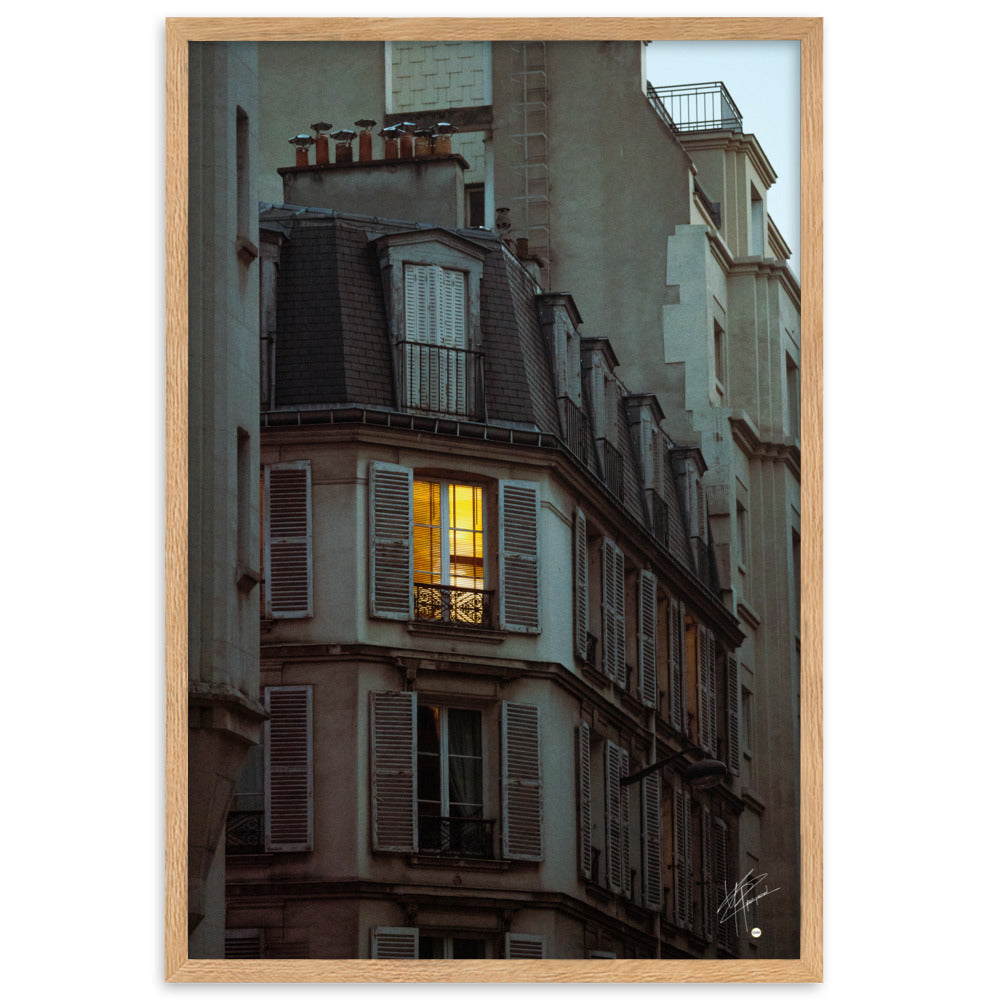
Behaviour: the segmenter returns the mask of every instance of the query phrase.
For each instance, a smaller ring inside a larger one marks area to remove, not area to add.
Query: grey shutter
[[[544,938],[535,935],[509,933],[505,934],[505,959],[545,959],[545,943]]]
[[[657,689],[656,662],[657,586],[655,574],[643,569],[639,577],[639,636],[638,679],[640,700],[648,707],[656,707]]]
[[[504,858],[519,860],[543,861],[540,735],[540,713],[536,706],[504,701],[502,705],[501,730],[502,773],[501,778],[502,800],[502,845]]]
[[[413,473],[409,468],[373,461],[370,465],[369,500],[369,519],[370,563],[369,581],[370,613],[373,617],[407,620],[413,618],[413,562],[412,539],[413,504]]]
[[[707,807],[702,806],[702,885],[703,935],[710,942],[713,938],[715,899],[715,884],[712,827],[711,815]]]
[[[501,481],[500,486],[499,522],[500,528],[499,548],[500,562],[500,626],[503,630],[527,633],[540,632],[538,545],[539,490],[537,482]]]
[[[576,654],[582,661],[587,661],[589,648],[589,590],[587,532],[586,518],[581,510],[577,508],[574,523],[574,574],[575,646]]]
[[[265,770],[265,850],[277,852],[312,851],[313,789],[312,756],[312,686],[278,686],[264,688],[264,701],[269,717],[264,726]]]
[[[417,851],[416,747],[417,704],[415,692],[386,691],[370,693],[371,824],[373,849],[379,851],[412,853]]]
[[[707,674],[709,722],[708,733],[708,749],[713,758],[717,756],[719,747],[718,742],[718,697],[716,643],[714,633],[710,628],[707,632]]]
[[[684,604],[671,598],[669,615],[670,665],[670,722],[674,729],[683,732],[685,728],[685,698],[684,685],[685,673]]]
[[[717,739],[717,708],[715,674],[715,645],[714,634],[704,626],[698,625],[697,659],[698,689],[698,741],[702,749],[711,756],[715,756]]]
[[[714,861],[716,890],[715,897],[716,913],[731,889],[733,881],[729,862],[730,854],[728,825],[722,820],[716,817],[714,835]],[[729,918],[719,922],[719,945],[731,952],[735,952],[736,924],[735,919]]]
[[[643,875],[643,905],[650,910],[658,913],[662,908],[661,812],[660,779],[659,772],[643,777],[641,784],[642,847],[643,857],[642,863]]]
[[[740,744],[740,690],[738,664],[736,657],[729,654],[726,659],[727,709],[727,765],[731,775],[738,776],[740,768],[741,749]]]
[[[605,806],[606,844],[608,885],[612,892],[622,894],[626,892],[628,874],[628,842],[627,818],[628,788],[621,785],[621,778],[628,773],[628,753],[609,740],[605,746],[605,777],[606,799]]]
[[[690,794],[685,789],[675,788],[673,792],[674,883],[675,911],[675,923],[682,927],[691,928],[693,921],[693,911],[692,880]]]
[[[588,880],[592,878],[592,837],[590,751],[590,737],[589,726],[583,722],[577,730],[578,828],[579,869],[582,876]]]
[[[624,557],[622,552],[614,542],[607,538],[603,540],[602,551],[603,669],[606,675],[621,687],[625,686],[626,675],[625,652],[625,628]]]
[[[631,843],[630,826],[630,802],[631,786],[621,786],[621,814],[620,823],[622,842],[622,893],[627,899],[632,899],[632,880],[630,847]],[[620,776],[627,776],[629,772],[629,754],[623,747],[619,752]]]
[[[372,928],[371,955],[372,959],[419,959],[419,932],[417,928],[407,927],[393,927],[381,926]]]
[[[264,541],[265,615],[270,618],[304,618],[313,615],[312,586],[311,467],[308,460],[267,466],[264,471]]]

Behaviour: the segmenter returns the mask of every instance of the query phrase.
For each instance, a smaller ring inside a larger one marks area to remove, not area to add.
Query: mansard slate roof
[[[261,207],[260,226],[283,234],[277,282],[277,325],[274,364],[274,409],[279,411],[357,409],[398,412],[393,381],[393,360],[386,303],[374,239],[387,234],[441,228],[352,215],[329,210],[286,206]],[[486,250],[480,293],[480,318],[487,424],[563,439],[550,350],[543,335],[536,306],[537,287],[532,276],[504,246],[498,234],[482,229],[447,230]],[[607,430],[608,438],[624,459],[624,489],[621,502],[636,520],[649,526],[650,517],[643,494],[642,477],[623,397],[618,407],[619,419]],[[672,474],[664,484],[669,512],[669,551],[693,571],[680,497]],[[603,478],[589,415],[590,431],[583,462],[598,478]],[[590,400],[584,379],[584,408],[590,411]]]

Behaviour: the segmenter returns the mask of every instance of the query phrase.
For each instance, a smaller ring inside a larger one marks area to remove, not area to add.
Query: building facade
[[[259,616],[258,612],[259,458],[259,293],[257,257],[257,55],[254,43],[189,44],[190,90],[189,117],[188,396],[188,615],[187,626],[188,702],[188,951],[191,958],[218,957],[224,943],[225,821],[231,792],[251,746],[257,742],[264,711],[259,702]]]
[[[740,625],[735,702],[742,734],[739,791],[742,808],[736,853],[738,876],[767,873],[774,892],[762,906],[763,937],[745,943],[754,958],[793,958],[799,954],[799,809],[800,289],[787,264],[789,250],[767,213],[767,193],[777,176],[754,135],[746,134],[735,102],[724,86],[653,88],[646,79],[643,42],[433,42],[269,44],[261,50],[263,196],[278,203],[289,199],[289,135],[324,115],[345,126],[364,118],[419,133],[449,123],[448,148],[464,164],[457,189],[434,204],[460,200],[459,224],[493,226],[547,294],[570,288],[592,339],[613,341],[617,378],[656,398],[674,444],[700,456],[702,493],[684,498],[688,509],[700,511],[705,544],[714,548],[718,591]],[[380,215],[370,201],[343,201],[325,207]],[[422,221],[447,225],[448,210]]]
[[[261,209],[262,499],[261,689],[269,720],[236,790],[228,825],[226,954],[232,957],[445,958],[727,957],[744,953],[734,922],[717,919],[722,890],[736,878],[742,814],[737,652],[744,635],[719,593],[705,490],[706,464],[699,448],[672,441],[657,398],[626,387],[610,337],[586,337],[573,295],[542,291],[533,268],[497,232],[460,226],[463,198],[455,199],[452,221],[404,222],[317,206],[271,205]],[[381,173],[388,203],[427,170],[405,159],[305,166],[284,175],[285,190],[328,178],[337,191],[358,176],[361,200]]]

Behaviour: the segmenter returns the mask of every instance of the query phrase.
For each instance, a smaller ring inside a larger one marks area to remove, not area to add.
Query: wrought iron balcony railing
[[[720,81],[714,82],[657,87],[647,83],[647,98],[671,132],[680,133],[725,129],[742,132],[742,116],[724,84]]]
[[[625,463],[623,454],[607,440],[602,441],[603,448],[602,453],[605,483],[619,500],[624,500],[624,487],[625,483],[624,472]]]
[[[436,853],[443,855],[492,859],[494,854],[493,841],[494,820],[448,817],[420,817],[418,822],[419,832],[419,848],[421,852]]]
[[[414,583],[414,612],[416,620],[433,622],[456,626],[489,626],[492,620],[492,591],[437,585]]]
[[[653,535],[665,549],[670,550],[669,537],[669,509],[666,501],[655,492],[650,492]]]
[[[582,410],[567,397],[560,397],[559,403],[564,432],[564,438],[571,451],[585,464],[587,463],[588,451],[587,443],[589,434],[586,416]]]
[[[476,351],[408,341],[398,344],[399,383],[402,394],[402,404],[405,408],[437,415],[460,417],[482,417],[483,383],[482,353]]]
[[[239,812],[235,811],[228,814],[226,824],[226,854],[263,853],[265,844],[264,835],[264,811]]]
[[[696,573],[703,583],[714,591],[718,591],[720,585],[716,562],[714,556],[714,549],[699,538],[693,538]]]

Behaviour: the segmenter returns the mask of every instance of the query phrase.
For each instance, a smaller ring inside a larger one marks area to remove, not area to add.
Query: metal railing
[[[231,812],[227,815],[226,824],[226,854],[259,853],[264,852],[264,811],[249,811],[247,812]]]
[[[718,591],[720,585],[717,567],[712,546],[706,543],[701,538],[692,538],[695,560],[695,571],[701,581],[713,591]]]
[[[473,417],[482,415],[483,385],[482,352],[410,341],[404,341],[399,344],[398,361],[400,372],[399,384],[402,391],[402,404],[404,408],[439,415],[462,417]]]
[[[647,82],[647,98],[671,132],[680,133],[726,129],[742,132],[742,115],[722,81],[655,87]]]
[[[426,621],[456,626],[488,626],[492,620],[492,591],[450,586],[414,583],[414,612],[416,621]]]
[[[656,493],[650,492],[652,520],[652,528],[654,536],[666,550],[670,551],[669,536],[669,507],[665,500]]]
[[[564,432],[564,438],[571,451],[585,464],[587,464],[588,452],[587,442],[589,434],[587,419],[583,411],[567,397],[560,397],[559,402],[560,411]]]
[[[605,438],[602,442],[602,453],[605,483],[619,500],[624,500],[624,489],[625,483],[624,470],[625,466],[623,454]]]
[[[494,820],[448,817],[420,817],[418,821],[419,841],[419,851],[446,855],[492,859],[494,854],[493,843]]]

